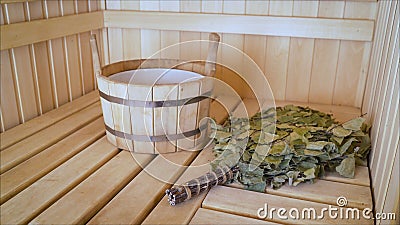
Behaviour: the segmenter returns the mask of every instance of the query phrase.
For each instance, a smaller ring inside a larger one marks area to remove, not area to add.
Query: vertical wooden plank
[[[366,75],[368,71],[368,66],[371,47],[371,43],[369,42],[341,41],[340,46],[339,58],[337,72],[333,103],[352,106],[361,107],[366,80]],[[346,2],[345,9],[344,18],[358,18],[375,19],[376,13],[376,3],[366,2]]]
[[[309,91],[310,87],[310,81],[312,65],[314,46],[314,39],[310,38],[295,38],[291,37],[290,46],[289,59],[287,80],[286,91],[286,99],[291,101],[308,102]],[[297,1],[293,1],[293,16],[308,17],[316,17],[318,13],[318,1],[307,1],[303,2]]]
[[[260,35],[244,35],[244,51],[251,59],[255,61],[255,62],[262,71],[264,71],[265,67],[266,42],[266,36]],[[249,15],[267,15],[269,7],[269,1],[246,1],[246,9],[245,13]],[[254,65],[249,65],[252,66]]]
[[[88,0],[89,8],[90,10],[88,11],[94,12],[99,10],[99,1],[95,0]]]
[[[364,52],[364,44],[362,43],[351,41],[341,41],[339,51],[338,63],[337,74],[335,84],[334,93],[333,104],[338,105],[357,106],[356,101],[356,92],[358,89],[358,85],[360,77],[361,63]]]
[[[73,100],[79,97],[83,94],[83,86],[81,76],[82,76],[80,66],[80,55],[79,50],[78,35],[74,34],[75,35],[70,35],[65,37],[65,43],[66,41],[65,47],[67,54],[69,75],[69,79],[71,91],[71,96]],[[64,16],[68,15],[72,15],[75,13],[74,2],[72,1],[62,1],[62,5],[63,11]]]
[[[372,183],[372,188],[375,199],[375,212],[394,212],[398,214],[399,210],[398,166],[399,132],[398,126],[399,122],[399,116],[398,112],[399,104],[399,32],[399,3],[396,1],[379,1],[379,12],[376,23],[377,28],[375,32],[373,48],[367,88],[365,92],[363,109],[367,111],[372,122],[372,129],[371,133],[372,145],[373,150],[370,155],[370,164]],[[376,224],[387,224],[389,221],[380,220],[376,220]],[[391,224],[397,224],[398,218],[397,221],[390,221]]]
[[[64,51],[63,42],[61,38],[57,38],[48,41],[49,54],[51,70],[53,78],[53,84],[54,92],[56,100],[55,102],[56,108],[63,104],[67,103],[69,99],[68,89],[66,68],[65,61],[65,55]],[[59,7],[59,1],[44,1],[43,3],[45,18],[52,18],[60,16]]]
[[[340,40],[327,40],[317,39],[315,41],[312,68],[310,82],[308,101],[312,103],[332,104],[333,100],[333,93],[335,81],[339,50]],[[343,17],[345,1],[319,1],[318,17],[323,18],[339,18]]]
[[[115,103],[111,103],[113,117],[114,123],[114,130],[120,131],[128,134],[132,134],[130,114],[130,110],[128,106],[123,105]],[[126,84],[113,82],[109,83],[110,95],[113,96],[124,99],[128,99],[128,89],[127,91],[128,85]],[[133,142],[121,137],[116,137],[117,146],[123,148],[123,149],[133,151]]]
[[[69,63],[68,51],[67,40],[65,36],[61,38],[63,43],[64,57],[65,61],[64,61],[66,69],[67,80],[68,92],[69,101],[72,101],[73,99],[72,87],[71,80],[71,76],[69,68]],[[62,2],[60,2],[59,5],[60,16],[64,16],[64,8]]]
[[[83,73],[83,87],[84,93],[87,93],[93,90],[95,85],[93,67],[91,51],[89,41],[90,43],[90,38],[91,32],[85,32],[80,34],[80,39],[81,53],[81,57]],[[87,0],[85,1],[77,1],[78,3],[78,13],[87,13],[88,11],[88,2]]]
[[[290,37],[268,37],[267,42],[266,56],[265,73],[272,89],[274,96],[276,100],[285,100],[286,98],[285,92],[286,92],[287,73],[290,41]],[[270,1],[269,10],[269,15],[274,16],[292,16],[293,1]]]
[[[34,83],[32,75],[32,66],[29,58],[30,54],[28,46],[22,46],[10,50],[11,63],[13,70],[14,80],[16,87],[17,91],[17,95],[19,103],[19,115],[21,116],[20,120],[22,123],[37,116],[38,114],[38,110],[36,102],[34,87]],[[5,16],[7,24],[12,23],[21,22],[25,21],[24,11],[22,3],[14,3],[5,5]]]
[[[268,15],[269,13],[269,0],[250,0],[246,1],[246,14],[257,15]]]
[[[176,134],[177,129],[178,107],[161,107],[157,108],[154,108],[154,135]],[[178,85],[174,86],[175,85],[158,85],[153,87],[153,101],[161,101],[174,100],[178,99]],[[167,142],[155,142],[154,147],[155,145],[155,153],[162,153],[175,152],[176,150],[177,140],[171,140]]]
[[[161,53],[161,58],[172,59],[179,59],[180,57],[180,49],[179,45],[176,45],[172,47],[172,45],[176,44],[180,42],[180,32],[178,31],[161,31],[160,33],[161,45],[162,52]],[[181,11],[180,10],[180,1],[178,0],[172,0],[170,1],[160,1],[160,11],[177,12]]]
[[[161,47],[160,35],[160,31],[156,30],[142,29],[141,32],[141,47],[142,45],[141,53],[141,57],[144,58],[160,58],[159,54],[155,55],[160,49]],[[140,4],[140,10],[145,11],[159,11],[160,9],[160,1],[158,0],[154,0],[156,1],[141,1]]]
[[[33,44],[29,44],[30,62],[31,60],[32,69],[33,75],[32,73],[33,78],[35,94],[37,104],[38,114],[41,115],[43,114],[43,110],[42,106],[40,90],[39,85],[39,81],[37,68],[36,61],[36,56],[35,49]],[[30,11],[29,4],[30,3],[26,2],[24,4],[24,10],[25,16],[27,21],[31,21],[31,16]],[[52,109],[52,107],[49,109],[48,110]]]
[[[377,24],[374,36],[374,46],[373,50],[371,54],[371,61],[368,73],[373,75],[368,75],[368,80],[367,82],[362,111],[365,112],[370,112],[366,117],[371,120],[374,117],[373,108],[375,97],[375,88],[377,88],[377,83],[380,81],[379,76],[382,74],[378,74],[378,72],[380,65],[381,58],[383,57],[383,53],[384,41],[387,27],[388,21],[389,13],[389,9],[388,5],[390,5],[388,1],[379,2],[379,7],[378,14],[376,20],[376,24]]]
[[[106,126],[111,127],[109,128],[114,128],[114,123],[111,103],[102,98],[100,98],[102,109],[104,122]],[[103,79],[98,79],[98,85],[99,91],[100,91],[110,96],[110,92],[109,83],[107,82]],[[111,134],[106,130],[107,138],[109,142],[116,146],[117,142],[115,136]]]
[[[380,132],[379,134],[381,124],[380,121],[384,109],[381,105],[386,92],[385,89],[385,81],[388,79],[385,72],[386,61],[388,60],[388,53],[390,50],[389,45],[393,30],[393,19],[395,8],[392,4],[395,4],[392,2],[380,2],[388,9],[386,12],[388,16],[383,18],[383,21],[379,21],[380,26],[385,27],[383,31],[384,34],[380,43],[382,43],[382,49],[378,49],[381,51],[381,56],[378,60],[380,61],[375,61],[378,66],[377,70],[374,72],[373,76],[377,76],[377,82],[375,85],[373,99],[374,101],[370,113],[372,114],[370,118],[373,122],[372,126],[375,128],[371,132],[371,136],[372,140],[377,140],[380,136]],[[371,170],[374,171],[375,165],[380,162],[375,161],[375,154],[380,152],[378,151],[373,151],[370,157],[372,160],[371,166]]]
[[[38,77],[38,86],[42,111],[44,113],[49,111],[55,108],[53,96],[52,91],[52,85],[51,78],[48,52],[46,42],[41,42],[33,44],[34,53],[33,56],[35,58],[37,75]],[[28,2],[31,20],[41,19],[45,18],[43,16],[42,3],[39,1],[32,2]]]
[[[181,44],[180,49],[180,58],[183,60],[189,60],[187,61],[196,60],[201,60],[201,44],[199,40],[201,39],[201,34],[198,32],[181,32],[180,39],[181,42],[188,42],[186,43]]]
[[[100,45],[101,41],[101,29],[96,29],[98,30],[92,30],[90,31],[90,35],[96,35],[97,39],[96,38],[99,54],[102,56],[104,56],[104,51],[101,44]],[[99,6],[101,3],[101,1],[92,0],[88,0],[88,12],[94,12],[99,10]],[[95,73],[94,62],[92,61],[93,64],[92,65],[93,72],[92,77],[94,84],[94,89],[97,89],[97,81]],[[88,50],[91,51],[91,49]]]
[[[50,69],[51,87],[52,94],[55,107],[59,107],[57,92],[56,74],[55,69],[54,54],[56,54],[60,52],[62,52],[61,39],[56,39],[54,42],[53,40],[47,40],[46,45],[47,43],[47,51]],[[49,4],[47,0],[46,0],[44,1],[43,2],[43,10],[44,18],[47,19],[58,16],[59,9],[57,1],[50,1]],[[56,45],[53,44],[56,40],[57,41]]]
[[[382,82],[383,87],[381,89],[380,95],[378,99],[379,103],[378,103],[382,109],[378,117],[375,117],[374,128],[378,134],[375,136],[372,148],[376,151],[372,156],[371,164],[373,185],[375,189],[375,196],[377,200],[377,209],[382,210],[384,199],[389,181],[387,177],[382,176],[382,174],[387,174],[392,170],[395,153],[393,147],[388,148],[388,146],[395,146],[399,136],[399,131],[398,127],[399,121],[399,115],[398,111],[399,105],[399,75],[398,71],[399,67],[399,12],[397,9],[392,19],[393,23],[389,25],[393,27],[393,29],[386,45],[388,45],[387,59],[384,63],[384,70],[382,71],[385,76]],[[396,4],[392,5],[394,9]]]
[[[245,85],[243,79],[242,80],[243,73],[242,73],[244,61],[244,57],[237,51],[243,51],[244,41],[243,35],[237,34],[223,34],[221,42],[220,51],[222,56],[221,59],[221,63],[223,67],[221,69],[221,73],[216,73],[216,78],[220,79],[224,83],[228,85],[234,89],[237,93],[241,97],[245,96],[247,92],[243,87]],[[218,87],[220,84],[216,82],[214,90],[214,96],[224,95],[228,95],[231,93],[223,93],[226,89]],[[230,70],[236,70],[236,72]]]
[[[196,127],[196,120],[198,107],[198,103],[192,103],[194,104],[184,105],[178,107],[178,118],[177,133],[182,133],[194,130]],[[182,99],[193,98],[199,95],[200,87],[200,81],[193,81],[183,82],[179,83],[178,99]],[[183,139],[178,139],[177,142],[178,151],[181,150],[192,150],[194,146],[194,136],[190,136],[192,137],[187,137]]]
[[[108,34],[108,28],[102,28],[100,31],[101,36],[100,34],[99,42],[102,43],[98,46],[101,46],[100,49],[103,49],[101,59],[101,66],[103,66],[109,64],[109,47],[108,41],[109,43]],[[105,10],[107,9],[107,5],[105,0],[101,0],[103,1],[99,1],[98,4],[100,10]]]
[[[122,29],[120,28],[108,28],[107,36],[108,38],[109,59],[109,63],[114,63],[123,60],[123,52],[124,52],[123,48]],[[121,10],[121,2],[119,1],[106,1],[106,9],[117,10]]]
[[[237,51],[244,51],[244,35],[240,34],[222,34],[221,41],[223,43],[220,47],[221,55],[221,62],[223,66],[221,72],[221,74],[217,74],[217,78],[222,80],[222,81],[230,86],[242,97],[247,93],[243,88],[243,79],[239,76],[243,76],[242,72],[244,65],[243,61],[245,56],[239,54]],[[225,0],[223,3],[222,13],[227,14],[245,14],[245,1],[239,1]],[[230,93],[223,93],[224,88],[218,88],[218,85],[216,85],[214,91],[215,96],[226,94],[232,94]],[[232,69],[236,70],[236,73],[231,70]],[[230,46],[234,47],[238,50],[236,50]],[[231,69],[227,68],[231,66]]]
[[[12,66],[11,68],[10,58],[8,50],[1,50],[1,56],[0,61],[1,59],[0,70],[0,83],[1,87],[0,90],[1,108],[2,122],[5,130],[14,127],[20,123],[19,119],[19,115],[17,101],[12,72]]]
[[[130,107],[130,111],[132,128],[132,133],[138,135],[154,136],[153,113],[153,108],[135,107]],[[152,101],[153,97],[153,87],[146,85],[136,85],[128,84],[128,98],[131,100]],[[152,142],[134,141],[134,151],[140,153],[154,153],[154,143]]]
[[[123,59],[126,60],[138,59],[141,58],[141,38],[140,29],[122,29],[122,41],[123,39],[122,45]],[[140,4],[139,6],[140,1],[121,1],[121,9],[126,10],[139,10],[140,8]],[[118,49],[122,48],[119,45]],[[117,43],[113,43],[114,45]]]
[[[201,4],[202,9],[201,10],[202,13],[217,13],[221,14],[223,10],[223,1],[202,1]],[[204,61],[207,57],[209,44],[208,42],[210,33],[202,32],[201,35],[201,40],[202,40],[200,49],[201,53],[200,58]],[[220,49],[217,53],[217,62],[219,63],[221,62],[222,54]],[[218,72],[220,71],[216,71],[216,73]]]
[[[400,202],[399,204],[400,198],[400,180],[399,182],[400,176],[400,159],[399,161],[400,156],[400,152],[399,150],[400,144],[398,141],[396,152],[395,159],[392,171],[389,178],[389,185],[387,191],[386,199],[385,199],[382,212],[385,213],[396,213],[396,215],[400,215]],[[400,218],[397,216],[394,221],[391,221],[391,224],[399,224],[400,222]],[[378,221],[377,224],[380,224],[381,221]]]
[[[183,60],[200,60],[201,58],[201,47],[200,42],[192,42],[189,41],[198,40],[202,39],[201,38],[201,33],[199,32],[189,32],[181,31],[180,34],[180,42],[191,42],[189,43],[183,44],[180,47],[180,58]],[[200,0],[190,1],[184,0],[180,2],[180,11],[183,12],[194,12],[198,13],[201,12],[202,7],[201,6],[202,2]]]
[[[368,19],[375,20],[377,15],[377,8],[378,2],[347,2],[345,10],[345,18]],[[357,91],[356,95],[356,99],[355,99],[357,107],[361,107],[364,95],[367,79],[367,75],[369,66],[372,44],[371,42],[364,42],[364,51],[363,56],[361,60],[361,68]]]
[[[200,12],[202,7],[201,8],[202,2],[201,0],[180,0],[180,11],[183,12]]]
[[[222,12],[223,4],[224,1],[211,1],[203,0],[201,3],[201,12],[208,13],[220,13]]]

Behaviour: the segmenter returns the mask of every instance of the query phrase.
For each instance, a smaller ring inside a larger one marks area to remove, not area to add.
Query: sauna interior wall
[[[99,34],[99,30],[94,30],[87,32],[79,33],[4,50],[1,51],[1,121],[0,131],[4,131],[58,107],[79,97],[91,91],[96,88],[93,73],[89,39],[91,33]],[[49,0],[51,1],[32,1],[1,4],[0,19],[1,25],[52,18],[97,11],[99,10],[98,1]],[[26,30],[26,35],[30,35],[32,31]],[[64,29],[71,29],[67,25]]]
[[[400,224],[400,217],[399,204],[400,196],[400,180],[399,130],[400,123],[399,114],[400,91],[399,76],[399,26],[400,5],[399,1],[379,1],[377,21],[371,57],[371,61],[363,105],[363,111],[366,112],[372,126],[371,134],[372,144],[372,151],[370,155],[369,165],[371,173],[371,183],[375,204],[375,212],[396,213],[397,217],[397,221],[377,221],[377,224]]]
[[[222,33],[222,41],[235,47],[249,55],[266,75],[277,100],[284,100],[353,106],[360,107],[362,102],[372,42],[289,37]],[[298,17],[375,19],[377,2],[328,1],[230,1],[219,1],[106,1],[104,8],[115,10],[130,10],[172,12],[204,13]],[[108,28],[105,32],[108,38],[106,56],[108,62],[144,57],[148,57],[158,50],[178,42],[200,39],[207,39],[207,33],[194,32],[139,29]],[[252,97],[251,91],[243,87],[242,82],[228,70],[223,70],[218,72],[218,77],[235,87],[242,97]],[[175,52],[174,57],[188,59],[205,57],[206,48],[200,47],[193,52]],[[228,61],[239,64],[242,59],[238,58],[230,58],[230,52],[222,48],[219,56],[220,60]],[[136,45],[131,43],[141,43]]]
[[[92,73],[90,50],[87,44],[90,33],[99,34],[101,52],[104,57],[101,63],[106,64],[117,61],[147,57],[162,48],[181,41],[207,39],[208,33],[179,31],[179,23],[176,31],[120,28],[112,27],[67,36],[9,49],[2,50],[2,94],[2,101],[0,130],[4,131],[72,100],[94,89],[96,85]],[[361,107],[364,93],[371,49],[371,41],[359,41],[290,37],[221,33],[222,41],[235,47],[249,55],[266,75],[277,100],[284,100],[353,106]],[[1,24],[8,24],[96,11],[100,9],[107,10],[206,13],[241,15],[281,16],[285,17],[342,18],[374,20],[376,16],[377,2],[373,1],[244,1],[156,1],[128,1],[112,0],[108,1],[80,0],[32,1],[2,4]],[[218,71],[217,77],[230,84],[243,97],[253,97],[252,93],[235,74],[225,68]],[[173,52],[162,57],[190,59],[205,58],[207,46],[200,46],[192,52]],[[232,57],[227,48],[221,48],[219,52],[219,60],[239,65],[242,59]],[[15,2],[7,0],[1,2]]]
[[[131,12],[139,11],[153,13],[164,12],[201,14],[208,13],[219,15],[225,14],[242,15],[277,16],[287,18],[315,18],[315,26],[319,26],[319,19],[330,18],[364,20],[375,21],[375,34],[373,40],[324,39],[312,37],[303,38],[294,36],[273,36],[246,34],[221,33],[222,41],[235,47],[249,55],[266,75],[277,100],[285,100],[361,107],[373,124],[372,137],[374,150],[370,161],[372,183],[377,212],[398,210],[398,167],[399,163],[398,114],[398,58],[398,52],[393,51],[393,46],[398,46],[398,26],[393,21],[398,23],[399,5],[397,1],[352,0],[322,1],[260,1],[246,0],[202,1],[154,0],[150,1],[90,0],[1,0],[0,24],[13,24],[49,18],[60,18],[58,31],[62,30],[68,35],[60,36],[49,30],[49,39],[29,40],[25,44],[1,49],[1,94],[0,131],[2,132],[71,101],[97,88],[92,71],[92,62],[88,43],[89,35],[93,33],[97,34],[102,57],[102,64],[123,60],[145,58],[162,48],[178,42],[199,39],[207,39],[209,31],[197,32],[188,32],[176,26],[176,30],[158,30],[146,29],[146,25],[138,29],[133,29],[122,26],[105,26],[107,21],[102,21],[104,14],[92,14],[98,10],[120,10]],[[232,85],[242,97],[252,97],[251,91],[243,86],[243,81],[228,69],[219,69],[217,77]],[[83,15],[88,12],[92,12],[91,16],[99,22],[91,20],[93,28],[83,28],[88,21],[77,16],[76,20],[82,21],[82,27],[63,26],[65,15]],[[200,46],[192,52],[178,51],[162,57],[189,59],[196,58],[205,58],[207,46]],[[221,48],[218,57],[220,61],[240,64],[242,59],[232,58],[227,49]],[[27,29],[26,36],[20,39],[28,39],[34,31]],[[85,30],[70,34],[69,30]]]

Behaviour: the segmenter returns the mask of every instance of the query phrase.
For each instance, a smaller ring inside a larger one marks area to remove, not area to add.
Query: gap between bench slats
[[[85,108],[94,103],[99,101],[98,91],[93,91],[69,103],[65,104],[54,110],[52,110],[23,124],[17,126],[0,134],[1,143],[0,144],[0,149],[3,150],[20,141],[25,138],[34,134],[69,116]]]
[[[61,165],[9,200],[0,206],[1,222],[3,224],[15,224],[26,223],[35,217],[72,189],[79,184],[119,152],[117,148],[108,143],[105,137],[103,137]],[[83,198],[73,203],[75,204],[85,200]],[[66,211],[64,214],[70,212]]]
[[[6,201],[33,183],[37,180],[81,151],[105,134],[104,127],[103,118],[101,117],[75,132],[58,142],[6,172],[0,175],[1,190],[0,205]]]
[[[100,103],[98,102],[56,123],[51,126],[32,135],[15,144],[4,150],[0,152],[1,160],[0,170],[2,174],[3,173],[15,166],[21,163],[25,160],[33,156],[60,140],[71,134],[77,130],[101,116],[101,110]]]

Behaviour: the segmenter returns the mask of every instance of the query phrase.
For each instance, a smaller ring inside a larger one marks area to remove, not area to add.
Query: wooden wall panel
[[[361,107],[362,103],[363,89],[364,91],[368,69],[371,46],[370,42],[341,41],[340,45],[338,66],[336,80],[333,103],[339,105],[353,105],[357,107]],[[346,2],[345,7],[344,18],[350,18],[354,19],[359,18],[363,18],[374,19],[376,16],[376,3],[370,2],[361,2],[357,3],[353,2]]]
[[[286,99],[292,101],[304,101],[309,99],[310,81],[314,48],[314,44],[315,40],[308,38],[291,38],[290,43],[289,61],[288,68],[286,91]],[[318,13],[318,1],[308,1],[304,2],[300,1],[293,1],[293,16],[317,17]]]
[[[155,55],[161,48],[161,35],[159,30],[142,29],[141,32],[141,57],[144,58],[159,58],[159,54]],[[141,1],[140,4],[140,10],[145,11],[159,11],[160,9],[160,1],[158,0],[154,0],[156,1]]]
[[[309,92],[309,102],[328,104],[333,104],[333,93],[335,82],[339,50],[340,40],[324,40],[319,39],[315,40],[313,60]],[[318,17],[323,18],[343,18],[345,1],[319,1]]]
[[[122,42],[123,55],[123,60],[139,59],[141,55],[141,37],[140,30],[138,29],[122,29],[122,39],[121,44]],[[139,10],[140,8],[139,1],[122,1],[121,3],[121,7],[126,10]]]
[[[396,213],[398,217],[399,207],[399,198],[400,188],[398,170],[400,124],[399,111],[400,94],[399,73],[399,17],[400,13],[399,9],[400,5],[398,1],[380,1],[378,6],[377,27],[372,48],[371,62],[368,68],[368,76],[363,103],[363,112],[366,112],[369,120],[372,125],[371,137],[372,145],[372,151],[370,155],[370,163],[372,188],[375,202],[375,211],[378,213]],[[398,224],[400,219],[396,217],[396,221],[382,220],[377,220],[376,224]]]
[[[1,87],[2,97],[1,101],[0,128],[2,132],[37,116],[47,112],[79,97],[95,89],[90,50],[88,45],[90,32],[86,32],[34,43],[1,51]],[[51,1],[27,1],[5,4],[1,3],[1,24],[10,24],[71,15],[98,10],[98,1],[78,1],[74,0],[62,1]]]
[[[286,92],[287,76],[289,55],[290,37],[268,37],[267,42],[265,72],[267,78],[270,84],[276,100],[286,100]],[[293,1],[270,1],[269,10],[269,15],[276,16],[291,16],[293,9]]]
[[[38,116],[37,95],[34,89],[34,81],[31,61],[30,58],[30,51],[28,46],[21,46],[10,50],[11,62],[13,69],[12,73],[13,73],[16,90],[18,94],[18,98],[21,118],[20,117],[21,123]],[[4,15],[6,24],[15,23],[25,21],[25,9],[23,3],[14,3],[16,4],[4,5]]]
[[[307,38],[221,33],[222,41],[231,44],[251,57],[265,74],[271,86],[277,100],[286,100],[346,105],[360,107],[363,99],[371,49],[371,43],[364,41],[351,41]],[[92,72],[91,59],[87,42],[90,34],[97,33],[103,65],[116,61],[148,57],[163,48],[184,40],[207,39],[208,33],[180,30],[178,25],[177,30],[150,30],[145,27],[138,29],[112,27],[66,36],[22,47],[30,60],[30,65],[26,69],[31,75],[27,79],[29,94],[28,98],[35,99],[27,105],[18,80],[18,71],[23,69],[13,62],[16,48],[8,50],[15,83],[16,103],[19,114],[19,122],[46,112],[66,102],[74,99],[96,88],[96,82]],[[112,0],[60,1],[36,1],[2,4],[2,8],[18,8],[21,21],[78,14],[100,10],[132,10],[170,12],[207,13],[245,15],[296,17],[375,19],[377,2],[351,1],[312,1],[236,0],[214,1],[199,0],[193,1],[178,0],[168,1],[148,1],[144,0],[132,1]],[[252,91],[246,87],[245,83],[239,76],[229,69],[218,70],[217,77],[232,86],[243,97],[254,97]],[[177,47],[170,51],[163,52],[161,56],[171,58],[204,58],[207,51],[207,44],[194,47],[195,51],[189,52]],[[227,62],[245,70],[248,64],[243,65],[243,57],[232,58],[227,47],[221,47],[218,58],[222,63]],[[37,54],[44,55],[39,60]],[[1,124],[8,123],[2,119]]]

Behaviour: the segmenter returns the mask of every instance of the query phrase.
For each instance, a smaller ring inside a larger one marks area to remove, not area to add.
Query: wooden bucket
[[[107,65],[101,68],[97,48],[95,36],[91,37],[92,56],[97,79],[106,131],[107,139],[113,144],[119,148],[137,153],[148,153],[152,154],[169,153],[184,150],[200,150],[208,141],[208,122],[202,118],[208,117],[211,96],[213,88],[213,82],[211,78],[215,73],[215,64],[219,39],[218,34],[211,33],[207,61],[197,61],[185,62],[173,59],[144,59],[123,61]]]

